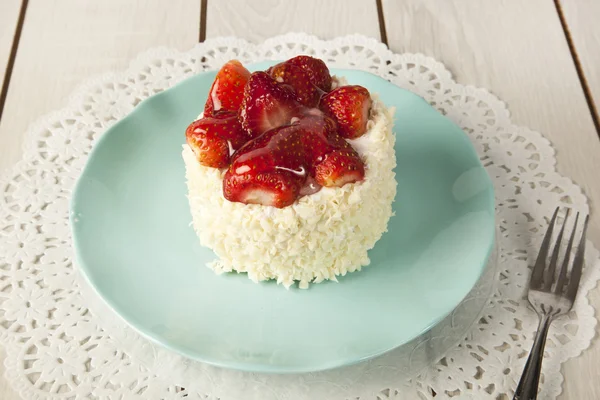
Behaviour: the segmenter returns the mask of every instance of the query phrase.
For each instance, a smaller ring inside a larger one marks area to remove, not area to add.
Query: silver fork
[[[569,263],[579,217],[579,213],[576,214],[574,226],[565,250],[563,260],[557,275],[557,265],[564,231],[570,211],[568,209],[554,245],[552,252],[548,261],[552,235],[559,210],[558,206],[553,215],[545,235],[529,281],[528,300],[540,319],[537,333],[522,375],[515,393],[513,400],[533,400],[537,398],[539,381],[545,344],[550,325],[554,318],[567,313],[572,308],[577,292],[584,262],[585,242],[586,232],[589,216],[585,216],[581,237],[572,264],[570,276],[568,276]]]

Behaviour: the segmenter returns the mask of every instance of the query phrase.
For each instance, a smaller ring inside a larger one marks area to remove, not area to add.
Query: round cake
[[[207,265],[218,273],[235,271],[246,274],[255,282],[273,279],[287,287],[297,282],[301,288],[327,280],[336,280],[337,276],[356,271],[369,264],[368,252],[385,232],[392,213],[392,203],[396,194],[394,136],[393,131],[393,109],[388,109],[374,94],[369,94],[370,99],[363,131],[358,138],[350,139],[347,134],[343,140],[350,144],[364,165],[364,174],[354,181],[340,182],[336,186],[304,191],[306,187],[321,186],[308,176],[303,178],[304,186],[291,204],[282,205],[247,204],[230,195],[225,183],[230,175],[248,167],[235,167],[235,161],[244,158],[236,155],[251,145],[244,144],[236,151],[233,139],[227,141],[230,168],[207,166],[198,150],[197,140],[184,145],[183,152],[193,225],[202,245],[211,248],[219,258]],[[313,169],[301,167],[294,170],[290,168],[275,167],[299,175],[310,174]],[[334,79],[328,89],[346,86],[343,78]],[[298,118],[294,117],[285,126],[297,124]],[[338,118],[338,128],[342,129],[344,121]],[[261,201],[247,195],[245,199]]]

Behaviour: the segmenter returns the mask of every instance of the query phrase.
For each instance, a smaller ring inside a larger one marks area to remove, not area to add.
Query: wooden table
[[[600,0],[489,0],[473,1],[449,0],[270,0],[256,1],[234,0],[85,0],[0,0],[0,173],[20,159],[23,135],[31,121],[48,112],[64,106],[69,93],[84,79],[107,71],[124,69],[139,52],[155,46],[167,46],[184,50],[207,38],[232,34],[255,42],[290,31],[304,31],[326,39],[357,32],[384,41],[394,52],[420,52],[434,57],[449,67],[459,82],[487,88],[507,102],[515,123],[540,131],[552,141],[557,151],[558,169],[583,187],[593,206],[590,238],[600,245],[600,214],[597,209],[600,203],[600,143],[599,139],[600,77]],[[596,341],[583,355],[564,364],[564,399],[600,399],[600,344]],[[17,394],[0,377],[0,399],[17,400]],[[600,307],[600,290],[591,293],[592,303]]]

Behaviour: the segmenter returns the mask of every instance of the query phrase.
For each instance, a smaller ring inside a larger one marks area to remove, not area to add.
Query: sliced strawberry
[[[242,102],[244,88],[250,76],[250,72],[237,60],[231,60],[224,65],[218,72],[210,90],[205,106],[204,111],[204,116],[210,116],[219,111],[228,111],[237,112]]]
[[[251,137],[256,137],[267,131],[290,123],[292,117],[298,114],[302,106],[296,101],[294,91],[283,85],[280,85],[265,72],[255,72],[251,76],[245,88],[243,101],[239,113],[239,117],[242,123],[242,127],[246,130]]]
[[[296,126],[284,126],[272,130],[249,142],[236,152],[232,163],[224,177],[223,186],[223,193],[225,198],[231,201],[249,204],[261,204],[280,208],[292,204],[298,197],[301,189],[308,175],[301,138],[301,133]]]
[[[311,109],[294,123],[302,132],[302,141],[305,151],[305,156],[309,164],[311,173],[314,173],[314,166],[323,160],[325,156],[334,150],[339,149],[353,150],[350,144],[337,134],[337,125],[335,121],[317,109]]]
[[[186,141],[193,151],[201,164],[209,167],[220,168],[228,167],[230,161],[231,155],[249,139],[238,120],[236,114],[222,112],[213,117],[205,117],[196,121],[189,125],[186,131]]]
[[[257,204],[282,208],[293,204],[298,197],[302,184],[295,175],[289,172],[277,170],[272,172],[262,172],[254,174],[242,175],[235,175],[228,169],[223,181],[223,194],[226,199],[233,202],[238,202],[246,204]]]
[[[312,83],[322,90],[326,92],[330,91],[332,82],[330,73],[326,65],[322,60],[308,56],[302,55],[290,59],[286,62],[301,68],[307,72]]]
[[[306,160],[302,140],[302,136],[303,132],[295,125],[286,125],[271,130],[256,138],[250,141],[236,152],[232,161],[231,169],[235,169],[240,167],[246,165],[255,171],[268,171],[279,168],[283,168],[295,171],[301,171],[297,174],[305,177],[306,173],[301,172],[306,166]]]
[[[272,67],[267,70],[267,73],[279,83],[290,85],[294,89],[298,102],[308,107],[316,107],[323,93],[324,92],[311,82],[310,75],[303,69],[287,62],[283,62]]]
[[[324,160],[315,166],[315,179],[320,185],[328,187],[340,187],[346,184],[360,181],[364,179],[364,164],[354,151],[346,150],[336,150],[326,155]]]
[[[354,139],[363,135],[366,131],[367,124],[369,117],[369,113],[371,106],[371,99],[368,90],[361,86],[355,85],[353,86],[343,86],[328,93],[321,98],[320,107],[324,112],[336,120],[339,128],[339,134],[344,137],[350,139]]]

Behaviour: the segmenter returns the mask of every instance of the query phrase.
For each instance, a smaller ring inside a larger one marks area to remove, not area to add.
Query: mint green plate
[[[78,264],[93,288],[126,322],[149,339],[190,358],[219,366],[251,371],[285,373],[323,370],[361,361],[393,349],[423,333],[454,309],[478,280],[492,248],[494,233],[494,200],[492,184],[466,135],[454,124],[414,94],[366,72],[335,69],[331,71],[378,94],[387,105],[396,107],[395,121],[398,191],[388,231],[370,252],[371,266],[340,279],[340,283],[320,283],[307,290],[287,289],[274,283],[255,284],[242,274],[216,275],[204,265],[215,258],[214,252],[201,246],[191,226],[181,152],[185,128],[201,111],[215,72],[199,74],[141,103],[132,113],[109,129],[97,143],[75,189],[71,205],[71,221]],[[252,70],[264,69],[271,63],[254,64]]]

